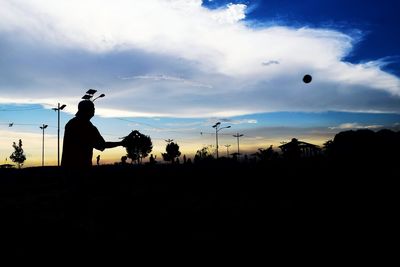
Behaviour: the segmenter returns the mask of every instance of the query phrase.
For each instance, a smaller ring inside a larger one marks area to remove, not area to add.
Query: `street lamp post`
[[[221,123],[219,122],[216,123],[216,124],[211,127],[215,128],[216,132],[216,155],[217,159],[219,158],[218,147],[218,132],[221,130],[226,128],[230,128],[232,126],[228,126],[220,128]]]
[[[53,108],[53,110],[58,112],[58,137],[57,148],[58,146],[57,153],[58,160],[57,163],[58,161],[58,166],[60,166],[60,110],[62,110],[67,106],[64,104],[60,106],[60,104],[59,102],[57,108]]]
[[[44,123],[41,127],[40,125],[40,129],[42,129],[42,168],[44,165],[44,130],[49,126],[45,124]]]
[[[243,134],[236,133],[238,134],[232,136],[237,138],[237,154],[239,158],[239,138],[243,136]]]

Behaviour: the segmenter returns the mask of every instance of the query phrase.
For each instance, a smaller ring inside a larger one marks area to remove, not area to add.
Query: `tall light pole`
[[[40,129],[42,129],[42,168],[44,165],[44,130],[49,126],[45,124],[44,123],[41,127],[40,125]]]
[[[216,123],[216,124],[211,127],[215,128],[216,132],[216,155],[217,159],[219,158],[218,147],[218,132],[223,129],[228,128],[229,128],[232,126],[220,127],[221,123],[219,122]]]
[[[58,150],[57,148],[57,153],[58,161],[57,159],[58,165],[59,167],[60,165],[60,110],[62,110],[67,106],[64,104],[60,106],[60,104],[59,102],[57,108],[53,108],[53,110],[58,112],[58,140],[57,144]]]
[[[232,136],[237,138],[237,154],[239,158],[239,153],[240,155],[239,150],[239,138],[243,136],[243,134],[236,133],[238,134]]]
[[[227,149],[227,158],[229,158],[229,148],[231,145],[230,144],[226,144],[225,146]]]

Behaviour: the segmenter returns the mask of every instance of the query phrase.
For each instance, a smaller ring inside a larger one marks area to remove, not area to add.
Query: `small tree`
[[[213,155],[212,157],[211,148],[213,146],[206,146],[197,151],[196,154],[194,158],[194,161],[197,163],[203,161],[209,161],[214,159]]]
[[[334,144],[333,140],[330,140],[326,141],[323,145],[323,150],[324,154],[328,157],[332,156],[334,149]]]
[[[143,158],[147,157],[152,150],[153,147],[152,142],[150,137],[142,134],[138,131],[134,129],[129,135],[124,138],[123,143],[126,149],[127,153],[127,157],[131,159],[133,163],[133,161],[137,161],[138,164],[141,163]]]
[[[13,145],[12,145],[15,151],[10,155],[10,159],[17,164],[18,168],[21,168],[23,164],[26,159],[26,157],[22,148],[22,141],[20,138],[18,145],[14,142],[13,141]]]
[[[273,150],[273,146],[271,144],[270,147],[266,149],[260,148],[257,150],[259,151],[254,154],[261,162],[272,160],[278,158],[278,153]]]
[[[171,161],[171,163],[174,163],[176,158],[178,158],[181,154],[181,152],[179,150],[179,145],[173,142],[169,142],[166,146],[166,152],[168,153],[162,153],[162,158],[163,156],[164,161]]]

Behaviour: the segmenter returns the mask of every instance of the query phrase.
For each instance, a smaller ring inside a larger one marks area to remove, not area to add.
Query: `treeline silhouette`
[[[325,148],[327,156],[331,159],[343,162],[349,161],[352,162],[373,162],[381,164],[386,164],[398,162],[400,151],[400,132],[396,132],[391,130],[385,129],[375,132],[371,130],[363,129],[363,130],[339,132],[334,138],[333,141],[325,143]]]
[[[267,148],[259,148],[257,152],[249,156],[246,161],[241,155],[241,163],[246,163],[267,164],[276,161],[280,161],[284,164],[288,164],[301,163],[306,161],[318,164],[344,164],[347,166],[353,164],[372,163],[384,166],[398,162],[400,158],[400,131],[396,132],[388,129],[383,129],[376,132],[368,129],[361,129],[359,130],[350,130],[340,132],[334,136],[334,139],[325,142],[322,147],[307,143],[294,138],[289,142],[279,146],[279,150],[273,149],[272,145]],[[215,161],[210,147],[204,147],[198,150],[194,158],[194,162],[201,163],[205,162],[208,163]],[[231,160],[240,162],[238,155],[232,154]],[[228,161],[223,156],[221,161]]]
[[[226,158],[213,159],[207,149],[199,151],[200,160],[195,158],[192,164],[177,164],[134,164],[94,166],[82,172],[54,167],[0,170],[0,211],[3,215],[2,226],[7,240],[28,240],[47,239],[52,242],[72,242],[78,247],[81,240],[141,241],[158,240],[226,240],[270,238],[275,229],[285,228],[286,232],[279,231],[279,238],[290,233],[294,219],[291,211],[308,209],[321,210],[339,209],[343,213],[352,214],[359,209],[386,208],[396,204],[396,187],[399,171],[400,133],[389,130],[358,130],[340,132],[320,150],[296,139],[280,156],[270,147],[258,151],[258,160],[239,161]],[[272,217],[278,210],[281,215]],[[310,154],[312,148],[317,150]]]

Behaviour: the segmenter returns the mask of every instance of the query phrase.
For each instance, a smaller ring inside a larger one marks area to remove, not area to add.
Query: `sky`
[[[189,157],[204,146],[216,146],[214,124],[219,121],[222,127],[232,126],[218,131],[220,155],[237,151],[237,139],[233,135],[240,133],[240,152],[251,154],[259,148],[273,147],[278,150],[279,144],[294,138],[320,145],[341,131],[367,128],[374,130],[385,128],[398,130],[400,125],[400,18],[396,13],[400,8],[400,2],[393,0],[370,1],[346,0],[263,1],[171,0],[57,0],[0,0],[0,164],[10,163],[9,156],[13,151],[12,143],[21,139],[27,158],[25,166],[41,166],[43,133],[39,127],[44,124],[49,125],[44,132],[44,155],[46,165],[57,165],[57,113],[53,110],[59,103],[67,106],[60,113],[60,141],[62,145],[64,124],[77,112],[77,104],[88,89],[97,89],[95,97],[103,93],[105,97],[96,100],[96,115],[92,120],[107,141],[117,141],[134,129],[150,136],[154,143],[153,154],[160,160],[168,138],[180,144],[181,152]],[[122,147],[103,151],[95,151],[94,156],[101,155],[101,164],[117,162],[126,153]],[[301,80],[306,73],[312,76],[311,84]]]

